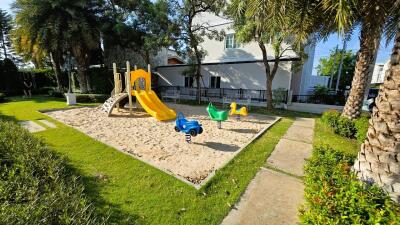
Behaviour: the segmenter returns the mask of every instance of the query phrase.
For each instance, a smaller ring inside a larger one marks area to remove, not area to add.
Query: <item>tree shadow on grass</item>
[[[84,193],[87,198],[93,205],[98,216],[102,218],[108,218],[105,224],[145,224],[145,221],[139,216],[133,213],[129,213],[121,209],[121,205],[109,202],[100,195],[100,191],[105,185],[109,184],[109,177],[103,174],[99,174],[95,176],[86,176],[78,169],[69,164],[68,163],[68,168],[73,174],[78,175],[80,180],[84,186]]]
[[[96,177],[90,177],[86,176],[81,178],[85,186],[85,193],[88,197],[94,204],[96,206],[96,210],[103,216],[109,216],[108,220],[108,224],[144,224],[144,221],[137,215],[133,213],[129,213],[121,209],[121,205],[111,203],[102,198],[99,193],[101,187],[105,185],[109,181],[105,181],[100,178]]]

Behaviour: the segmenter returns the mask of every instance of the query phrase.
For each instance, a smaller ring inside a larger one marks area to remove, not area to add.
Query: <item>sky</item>
[[[316,75],[315,67],[318,65],[320,58],[329,56],[330,50],[334,50],[339,43],[339,49],[341,49],[343,44],[341,38],[337,34],[333,34],[328,37],[326,41],[322,41],[317,43],[315,51],[314,62],[314,66],[313,75]],[[393,41],[387,48],[386,45],[386,41],[382,40],[380,46],[376,62],[379,63],[385,63],[389,59],[393,45]],[[347,49],[357,52],[359,48],[359,29],[356,29],[353,34],[350,41],[347,42]],[[10,4],[15,0],[0,0],[0,8],[9,11],[11,14]]]

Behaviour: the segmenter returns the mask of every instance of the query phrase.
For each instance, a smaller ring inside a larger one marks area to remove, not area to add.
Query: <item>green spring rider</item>
[[[229,115],[229,111],[221,110],[219,110],[210,102],[208,106],[207,107],[207,111],[209,115],[212,120],[217,121],[218,127],[220,130],[221,128],[221,122],[227,120]]]

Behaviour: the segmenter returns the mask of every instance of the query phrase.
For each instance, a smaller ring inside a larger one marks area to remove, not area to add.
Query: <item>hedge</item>
[[[0,103],[3,102],[5,102],[5,99],[6,95],[4,93],[0,93]]]
[[[350,169],[353,164],[354,158],[336,150],[326,147],[317,147],[313,152],[312,156],[307,163],[305,167],[305,193],[306,203],[300,210],[300,219],[302,224],[372,224],[400,224],[400,206],[393,202],[388,195],[377,186],[359,181],[356,176]]]
[[[365,140],[368,127],[368,122],[369,118],[367,115],[363,114],[360,118],[355,120],[351,120],[345,117],[341,117],[340,111],[335,110],[329,110],[324,112],[321,118],[322,122],[331,127],[333,131],[341,136],[349,138],[356,138],[361,144]]]
[[[84,194],[84,187],[79,178],[75,175],[73,170],[67,166],[65,159],[57,155],[48,148],[43,142],[36,138],[16,124],[11,122],[5,122],[0,119],[0,224],[105,224],[106,220],[95,212],[94,208]]]
[[[110,96],[111,95],[101,94],[76,94],[76,99],[78,103],[102,103],[106,101]]]

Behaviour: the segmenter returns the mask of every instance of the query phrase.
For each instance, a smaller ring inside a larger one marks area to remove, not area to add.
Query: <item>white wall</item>
[[[203,60],[203,63],[224,62],[241,61],[258,60],[262,60],[262,54],[260,48],[256,42],[252,42],[245,44],[241,44],[241,48],[231,49],[225,49],[225,39],[222,41],[216,40],[212,40],[204,36],[204,42],[200,43],[201,48],[207,52],[207,54]],[[232,23],[230,20],[220,17],[210,13],[204,13],[196,17],[195,23],[208,24],[211,29],[219,31],[223,30],[227,34],[233,34]],[[267,44],[266,47],[267,47],[268,59],[274,59],[274,53],[273,49],[271,45]],[[294,52],[290,50],[285,52],[284,56],[289,58],[290,57],[298,57]],[[283,43],[282,48],[288,47],[289,46]]]
[[[371,82],[371,84],[379,84],[384,82],[384,77],[385,79],[386,72],[389,68],[390,61],[389,63],[389,61],[384,64],[383,63],[379,63],[375,64],[373,71]]]
[[[209,87],[210,83],[210,76],[221,76],[221,88],[244,89],[266,90],[266,82],[264,66],[261,62],[256,62],[254,63],[224,64],[202,65],[202,71],[203,79],[206,87]],[[182,73],[188,66],[168,66],[166,67],[160,67],[156,70],[169,81],[174,86],[184,86],[184,77]],[[282,88],[288,89],[291,77],[291,70],[292,62],[282,62],[273,81],[273,89]],[[164,86],[170,86],[165,80],[160,79],[159,85]]]

